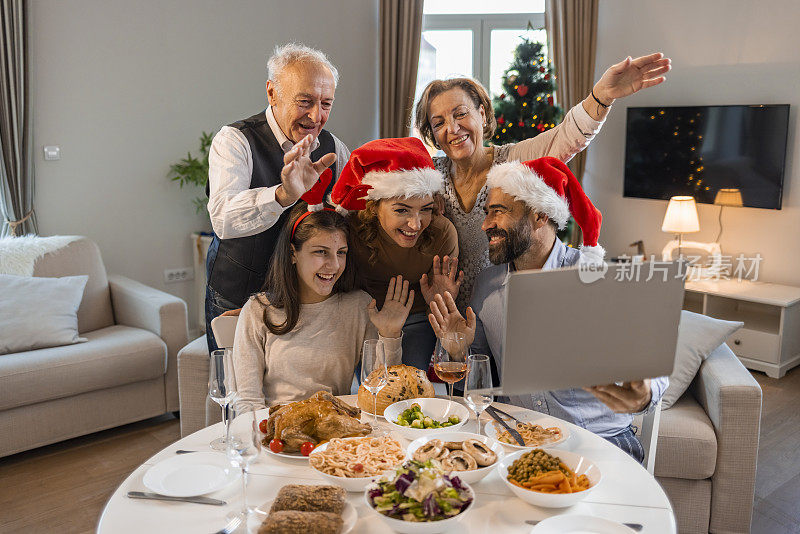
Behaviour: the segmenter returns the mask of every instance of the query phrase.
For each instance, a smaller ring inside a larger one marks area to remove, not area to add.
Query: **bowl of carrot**
[[[574,452],[557,449],[534,449],[529,451],[520,451],[504,457],[498,464],[497,470],[500,476],[513,493],[523,500],[533,505],[550,508],[561,508],[570,506],[584,499],[601,481],[601,474],[599,469],[593,462]]]

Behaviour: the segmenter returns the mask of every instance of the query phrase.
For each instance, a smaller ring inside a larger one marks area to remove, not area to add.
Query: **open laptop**
[[[540,391],[582,387],[670,375],[673,371],[680,313],[683,301],[684,281],[675,262],[644,262],[646,263],[606,265],[589,270],[583,267],[557,270],[512,272],[506,285],[506,315],[500,388],[505,395],[525,394]]]

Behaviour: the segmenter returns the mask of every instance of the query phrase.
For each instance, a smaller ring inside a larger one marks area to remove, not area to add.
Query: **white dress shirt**
[[[208,208],[213,230],[220,239],[238,238],[258,234],[274,225],[283,212],[291,206],[283,207],[275,198],[275,192],[278,186],[250,188],[253,165],[250,144],[240,130],[225,125],[214,137],[209,152],[209,195]],[[265,111],[267,122],[285,154],[295,145],[282,131],[276,121],[272,110],[270,106]],[[335,180],[348,160],[350,153],[346,146],[334,135],[337,172],[333,179]],[[312,145],[312,151],[318,148],[319,140],[315,139]]]

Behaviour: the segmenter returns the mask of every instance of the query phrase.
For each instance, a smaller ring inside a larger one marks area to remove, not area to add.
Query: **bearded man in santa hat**
[[[437,336],[441,338],[448,332],[458,331],[464,334],[474,353],[489,354],[496,369],[501,367],[505,299],[504,286],[509,272],[518,270],[563,268],[583,263],[601,263],[605,252],[598,242],[602,216],[564,163],[555,158],[548,157],[525,162],[510,162],[495,166],[487,176],[488,195],[485,206],[486,217],[482,226],[489,240],[489,257],[493,264],[479,275],[465,319],[461,314],[449,292],[436,296],[431,304],[430,322]],[[633,415],[646,412],[657,404],[669,384],[667,376],[615,385],[541,392],[501,399],[506,402],[567,420],[591,431],[612,442],[641,462],[645,453],[632,428]],[[565,228],[571,215],[583,232],[583,245],[578,249],[567,247],[557,237],[557,230]]]

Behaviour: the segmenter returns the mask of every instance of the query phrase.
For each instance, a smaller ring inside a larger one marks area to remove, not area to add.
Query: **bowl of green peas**
[[[404,437],[411,440],[434,433],[444,431],[455,431],[459,429],[467,422],[470,413],[467,407],[459,403],[439,398],[419,398],[400,401],[390,405],[384,410],[384,417],[393,428]]]

